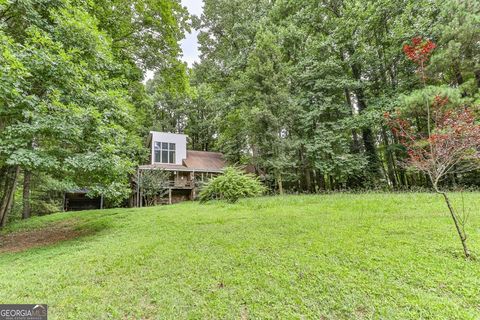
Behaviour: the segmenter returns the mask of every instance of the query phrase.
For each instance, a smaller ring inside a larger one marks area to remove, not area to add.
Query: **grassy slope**
[[[98,231],[94,235],[42,248],[33,249],[20,253],[0,255],[0,302],[5,303],[49,303],[51,319],[123,318],[280,318],[323,317],[327,319],[360,318],[417,319],[422,318],[445,319],[480,319],[480,261],[466,261],[460,257],[461,249],[451,222],[438,196],[425,194],[391,195],[387,194],[341,195],[323,196],[297,196],[246,200],[234,205],[219,203],[204,205],[193,203],[142,209],[117,209],[69,214],[59,214],[13,225],[10,230],[37,228],[50,221],[76,217],[80,227]],[[480,252],[480,198],[478,192],[465,195],[469,207],[474,208],[470,220],[470,245],[478,257]]]

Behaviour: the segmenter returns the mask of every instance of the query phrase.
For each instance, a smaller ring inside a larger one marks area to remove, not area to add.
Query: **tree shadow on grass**
[[[461,246],[460,248],[451,247],[449,248],[433,248],[432,252],[438,255],[449,258],[452,258],[456,260],[464,260],[469,262],[480,263],[480,256],[478,256],[477,252],[473,251],[472,250],[471,255],[469,258],[465,258],[465,256],[461,250]]]
[[[47,246],[70,240],[75,240],[83,237],[92,235],[108,228],[110,225],[107,220],[99,221],[83,221],[80,219],[69,219],[62,221],[56,222],[42,228],[30,230],[24,230],[0,235],[0,254],[5,253],[14,253],[26,251],[31,248],[35,248]]]

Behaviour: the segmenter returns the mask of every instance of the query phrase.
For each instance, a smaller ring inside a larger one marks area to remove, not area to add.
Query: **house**
[[[137,176],[141,178],[142,174],[148,170],[164,170],[170,173],[168,184],[168,197],[162,198],[162,202],[171,204],[187,200],[192,200],[196,198],[199,187],[208,180],[222,173],[226,165],[223,155],[221,153],[213,152],[187,150],[187,141],[188,137],[186,135],[152,131],[149,135],[147,144],[150,150],[150,156],[149,163],[144,165],[139,166]],[[141,187],[137,185],[136,195],[134,201],[136,206],[142,206],[143,204]]]

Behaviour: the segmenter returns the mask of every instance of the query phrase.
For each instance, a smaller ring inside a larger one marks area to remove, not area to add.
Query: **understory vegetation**
[[[147,319],[200,318],[246,318],[403,319],[476,319],[480,316],[479,287],[480,264],[478,260],[459,259],[462,253],[456,242],[451,219],[444,209],[439,195],[418,193],[398,194],[368,193],[301,196],[270,197],[241,200],[235,204],[213,202],[203,205],[192,203],[158,207],[63,213],[34,218],[9,225],[0,235],[2,243],[15,234],[27,239],[40,230],[49,230],[53,235],[52,225],[76,234],[62,242],[30,243],[9,247],[8,251],[0,244],[0,268],[9,272],[0,277],[0,300],[19,303],[46,302],[52,319],[127,318]],[[480,235],[478,228],[480,217],[477,209],[471,216],[472,224],[467,226],[473,255],[479,257]],[[471,209],[480,207],[480,193],[464,193],[465,205]],[[452,194],[452,201],[458,205],[462,203],[461,194]]]
[[[223,174],[209,181],[203,186],[199,196],[200,202],[204,203],[213,200],[224,200],[230,203],[234,203],[242,198],[255,197],[263,194],[267,190],[256,177],[250,174],[245,174],[241,169],[233,167],[229,167],[224,170]]]

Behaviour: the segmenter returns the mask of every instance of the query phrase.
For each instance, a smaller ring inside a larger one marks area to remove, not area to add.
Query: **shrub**
[[[168,192],[169,181],[169,177],[170,173],[164,170],[144,170],[136,179],[137,183],[142,190],[143,197],[147,206],[152,206],[157,204],[157,199],[165,196]]]
[[[200,202],[205,202],[218,199],[225,200],[230,203],[234,203],[241,198],[253,197],[261,195],[265,190],[265,188],[257,178],[250,174],[246,174],[234,167],[229,167],[224,170],[224,174],[209,181],[202,189],[199,195]]]

